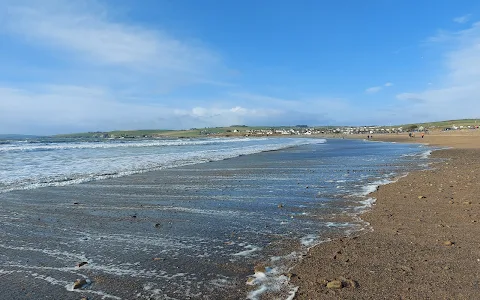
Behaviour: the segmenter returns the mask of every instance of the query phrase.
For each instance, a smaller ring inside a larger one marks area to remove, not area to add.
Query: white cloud
[[[393,86],[393,83],[389,82],[387,82],[382,86],[376,86],[368,88],[365,91],[365,93],[370,94],[378,93],[379,92],[385,87],[389,87]]]
[[[470,20],[471,14],[468,14],[466,15],[454,18],[453,20],[454,22],[462,24],[468,22]]]
[[[278,109],[260,107],[252,108],[236,105],[229,102],[222,105],[199,106],[189,109],[181,109],[176,106],[127,103],[118,102],[114,93],[97,87],[63,86],[48,86],[38,87],[35,91],[9,88],[0,86],[0,105],[0,127],[5,132],[29,133],[38,134],[50,134],[63,132],[126,129],[137,129],[154,128],[177,129],[196,127],[226,126],[268,119],[286,113]]]
[[[381,89],[382,91],[382,87],[380,86],[374,86],[376,87],[371,87],[366,89],[365,92],[369,94],[371,94],[379,92]]]
[[[121,66],[139,70],[153,71],[158,70],[176,71],[192,73],[201,73],[205,69],[219,62],[219,57],[204,47],[193,45],[175,38],[164,32],[150,29],[135,25],[122,23],[109,19],[105,11],[97,8],[89,8],[97,2],[57,1],[27,1],[27,5],[9,4],[5,9],[9,12],[4,15],[7,29],[36,43],[54,48],[72,52],[92,64]]]
[[[223,64],[221,56],[197,40],[193,41],[187,38],[180,39],[157,27],[153,28],[124,21],[117,14],[114,19],[111,15],[114,8],[103,6],[95,0],[68,1],[64,0],[46,0],[42,1],[28,0],[0,2],[0,30],[18,40],[21,39],[29,45],[28,57],[36,57],[38,53],[49,53],[49,57],[54,57],[53,69],[60,65],[69,72],[70,84],[76,85],[79,79],[84,84],[94,83],[84,74],[94,74],[111,86],[115,85],[124,88],[128,86],[152,93],[169,93],[181,87],[198,85],[229,86],[229,83],[222,82],[228,70]]]
[[[445,59],[444,63],[446,71],[440,84],[435,84],[439,88],[430,88],[422,91],[414,92],[402,93],[396,96],[400,100],[412,111],[422,112],[424,118],[439,120],[444,119],[467,118],[476,118],[480,117],[480,103],[479,99],[480,91],[480,51],[480,23],[475,23],[468,29],[456,32],[441,32],[441,39],[438,36],[428,39],[432,45],[445,47],[448,51],[444,55]]]

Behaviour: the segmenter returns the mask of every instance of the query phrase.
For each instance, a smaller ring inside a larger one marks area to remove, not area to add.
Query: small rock
[[[132,218],[136,218],[137,216],[136,215],[132,215]]]
[[[283,208],[285,206],[282,204],[278,204],[278,208]]]
[[[470,201],[464,201],[463,204],[466,205],[470,205],[473,203]]]
[[[412,272],[413,270],[411,267],[407,266],[402,266],[400,267],[403,271],[408,272]]]
[[[78,279],[74,282],[73,287],[73,289],[80,289],[91,283],[92,282],[88,279]]]
[[[343,286],[342,282],[339,280],[334,280],[329,282],[328,282],[326,286],[327,288],[332,289],[341,289]]]
[[[159,223],[157,223],[153,226],[156,228],[160,228],[161,226],[161,224]]]
[[[286,276],[290,279],[295,278],[293,277],[297,277],[297,275],[293,273],[287,273]]]
[[[254,267],[254,273],[266,273],[267,271],[266,272],[266,267],[262,265],[258,265]]]
[[[418,199],[424,199],[428,197],[425,196],[418,196]]]
[[[151,260],[156,261],[163,260],[163,258],[155,257]]]
[[[359,286],[357,281],[349,279],[348,278],[345,282],[347,287],[354,288],[358,288],[358,286]]]
[[[88,297],[82,297],[81,300],[89,300]]]
[[[442,244],[445,246],[450,246],[454,245],[454,242],[450,241],[446,241]]]
[[[78,266],[79,268],[89,263],[87,262],[81,262],[77,264],[77,268]]]
[[[249,285],[254,285],[255,278],[251,277],[250,276],[247,280],[246,284]]]
[[[77,205],[79,204],[79,202],[75,202],[72,204]]]

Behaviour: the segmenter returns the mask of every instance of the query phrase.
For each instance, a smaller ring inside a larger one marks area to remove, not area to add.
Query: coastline
[[[417,299],[421,298],[444,299],[474,299],[480,292],[480,243],[477,238],[480,234],[480,203],[477,171],[480,167],[480,134],[476,131],[465,133],[433,133],[422,138],[410,138],[406,135],[375,135],[373,141],[420,143],[450,148],[433,152],[431,156],[444,161],[435,163],[428,170],[412,172],[393,183],[381,187],[370,195],[377,200],[372,209],[361,216],[363,220],[369,223],[373,231],[339,239],[313,247],[297,266],[292,271],[291,283],[299,288],[294,299]],[[343,287],[327,288],[327,283],[336,280]]]

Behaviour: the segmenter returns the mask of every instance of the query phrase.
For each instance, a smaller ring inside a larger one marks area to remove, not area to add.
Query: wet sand
[[[480,188],[479,182],[480,158],[480,130],[434,133],[409,139],[408,134],[374,135],[374,140],[422,143],[453,148],[433,152],[432,157],[444,160],[432,165],[430,170],[413,172],[394,183],[381,187],[371,195],[378,200],[373,209],[361,216],[363,220],[370,223],[372,230],[359,236],[342,238],[314,247],[292,272],[292,282],[300,287],[294,299],[478,299],[480,294],[480,222]],[[333,288],[336,282],[343,287]]]

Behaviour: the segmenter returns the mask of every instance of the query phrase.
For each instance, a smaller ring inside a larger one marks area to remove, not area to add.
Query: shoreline
[[[394,182],[380,187],[376,192],[369,195],[376,199],[374,207],[359,217],[369,224],[373,230],[353,236],[341,238],[313,247],[292,271],[291,283],[299,288],[294,299],[365,299],[386,298],[390,299],[447,298],[474,299],[480,292],[478,277],[480,273],[480,244],[475,237],[480,235],[479,189],[474,185],[478,178],[476,172],[480,167],[480,134],[457,135],[438,133],[427,135],[423,138],[410,138],[406,135],[383,135],[374,136],[373,141],[418,143],[451,148],[432,151],[431,157],[446,160],[432,164],[428,170],[414,171]]]

